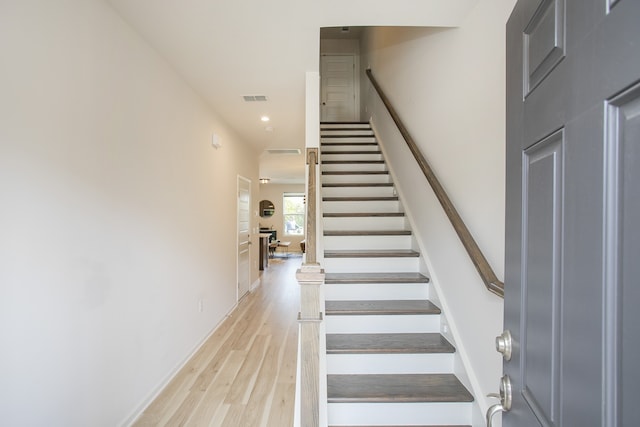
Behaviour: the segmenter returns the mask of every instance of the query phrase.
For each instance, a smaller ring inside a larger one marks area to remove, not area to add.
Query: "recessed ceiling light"
[[[267,122],[271,119],[267,116],[262,116],[261,119],[261,121],[266,122]]]

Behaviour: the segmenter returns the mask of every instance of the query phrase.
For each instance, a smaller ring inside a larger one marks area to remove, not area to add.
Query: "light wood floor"
[[[300,265],[300,257],[288,260],[271,260],[269,267],[262,275],[262,284],[253,292],[244,297],[233,314],[222,323],[217,330],[144,412],[133,426],[172,426],[291,427],[293,422],[298,331],[297,315],[299,308],[299,288],[295,278],[295,271]]]

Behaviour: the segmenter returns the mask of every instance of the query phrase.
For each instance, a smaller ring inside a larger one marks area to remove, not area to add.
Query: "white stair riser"
[[[324,262],[324,267],[327,272],[338,273],[345,273],[376,272],[380,273],[403,272],[413,272],[418,271],[418,257],[370,258],[329,258],[325,257]]]
[[[338,175],[327,175],[323,174],[321,180],[322,178],[322,183],[390,183],[390,174],[374,174],[376,175],[362,174]]]
[[[381,154],[372,153],[362,154],[330,154],[322,152],[321,155],[322,162],[329,161],[375,161],[384,160]]]
[[[322,196],[325,197],[386,197],[395,196],[394,191],[394,187],[390,186],[388,187],[322,187]]]
[[[323,137],[321,135],[320,140],[321,144],[344,143],[352,143],[373,142],[377,142],[374,136],[363,135],[361,136],[345,136]]]
[[[330,142],[322,143],[321,151],[330,151],[334,152],[343,151],[380,151],[379,145],[364,144],[357,142],[352,141],[348,141],[349,143],[348,145],[338,144],[331,144]],[[362,142],[377,142],[373,140],[367,141],[359,141]],[[332,142],[337,142],[336,140]]]
[[[325,284],[323,288],[326,300],[361,300],[366,298],[368,300],[388,300],[392,299],[405,300],[423,300],[429,298],[429,288],[428,284],[422,283],[407,283],[405,284]]]
[[[368,123],[321,123],[320,128],[321,130],[325,130],[335,128],[353,128],[370,129],[371,125]]]
[[[391,230],[406,230],[406,219],[404,216],[394,217],[378,217],[323,217],[323,230],[374,230],[378,229]]]
[[[370,129],[351,129],[347,130],[339,129],[322,129],[320,132],[320,136],[331,136],[335,135],[346,136],[373,136],[373,131]]]
[[[439,332],[440,328],[440,315],[423,315],[326,315],[325,319],[326,329],[327,333],[418,333]]]
[[[324,236],[324,246],[325,250],[376,250],[407,249],[411,249],[411,236]]]
[[[339,164],[324,164],[324,162],[321,166],[321,171],[387,171],[385,163],[361,163]]]
[[[366,201],[323,201],[323,213],[364,213],[379,212],[377,213],[386,212],[401,212],[400,204],[398,200]]]
[[[447,403],[435,402],[433,403],[328,403],[328,425],[365,425],[369,426],[378,425],[424,425],[426,420],[433,425],[472,425],[472,403]]]
[[[453,354],[449,353],[419,353],[415,354],[327,354],[327,374],[422,374],[449,373],[453,372],[454,358]]]

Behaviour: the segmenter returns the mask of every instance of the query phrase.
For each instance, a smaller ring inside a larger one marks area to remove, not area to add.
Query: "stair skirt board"
[[[374,426],[385,427],[411,426],[418,427],[468,427],[472,420],[473,397],[454,375],[455,348],[440,334],[441,322],[440,309],[429,301],[430,291],[429,279],[420,273],[421,255],[413,249],[413,237],[375,137],[367,124],[321,124],[321,180],[325,287],[325,314],[328,409],[328,423],[330,427]]]

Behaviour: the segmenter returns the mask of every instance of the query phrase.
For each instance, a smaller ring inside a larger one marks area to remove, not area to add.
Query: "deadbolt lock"
[[[500,336],[496,337],[496,350],[503,355],[504,360],[508,361],[511,360],[512,350],[512,339],[511,334],[509,330],[505,330]]]

